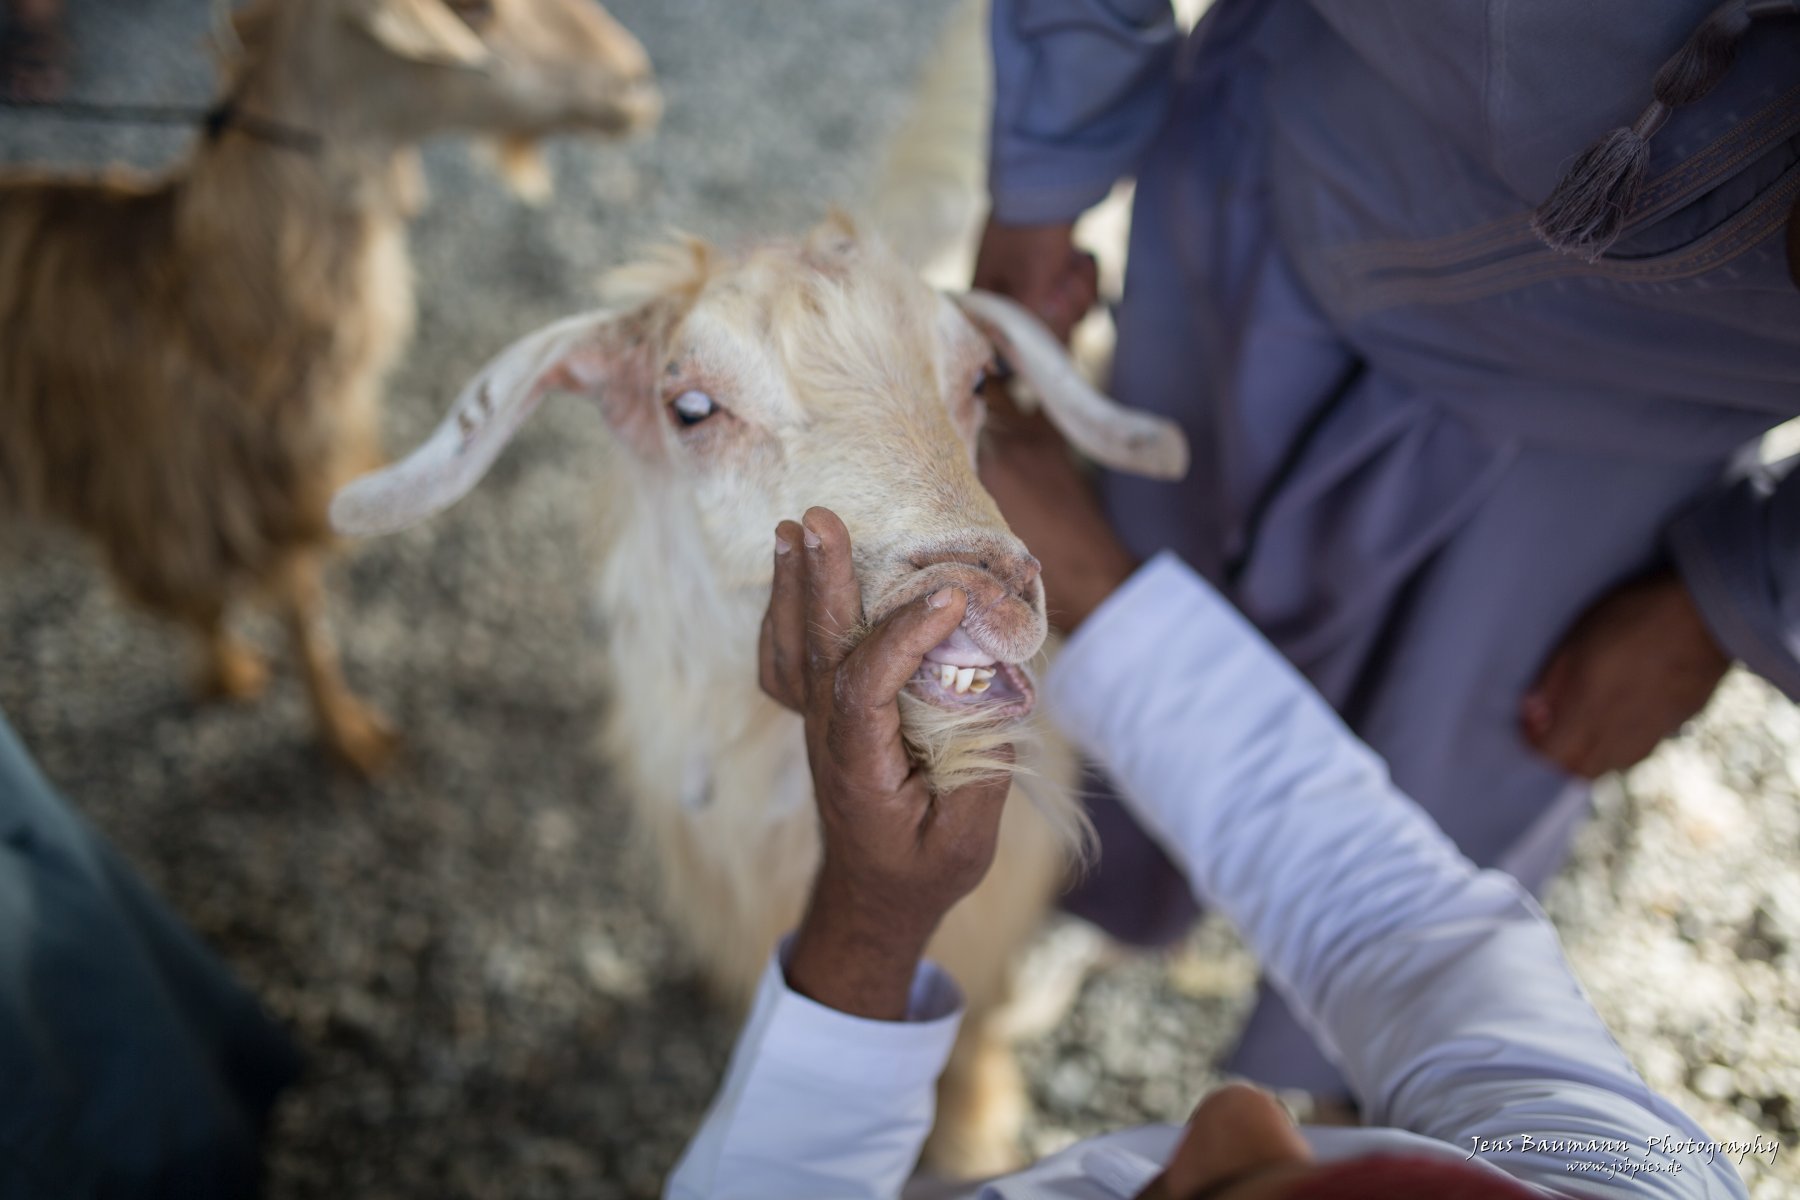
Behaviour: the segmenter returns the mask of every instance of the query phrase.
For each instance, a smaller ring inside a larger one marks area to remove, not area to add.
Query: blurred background
[[[120,602],[84,545],[57,529],[0,528],[0,705],[55,785],[98,824],[296,1034],[311,1068],[277,1114],[270,1188],[274,1197],[651,1197],[695,1126],[721,1071],[735,1029],[708,1006],[658,917],[594,737],[607,696],[585,595],[596,521],[588,472],[603,431],[581,404],[561,402],[528,427],[475,496],[419,530],[352,548],[333,576],[333,612],[351,682],[399,725],[405,748],[388,777],[366,785],[332,765],[315,744],[302,692],[275,623],[249,613],[241,629],[276,658],[270,694],[256,705],[198,704],[186,641]],[[801,228],[831,206],[865,199],[958,1],[611,0],[608,7],[650,50],[668,105],[652,138],[625,146],[564,141],[549,146],[557,191],[541,208],[522,204],[461,144],[427,152],[432,200],[411,228],[420,302],[418,333],[386,399],[385,442],[393,450],[422,438],[465,376],[513,336],[592,303],[594,278],[673,228],[729,245]],[[1800,714],[1760,682],[1734,676],[1698,724],[1629,776],[1600,787],[1597,817],[1547,901],[1579,974],[1640,1070],[1719,1138],[1777,1137],[1783,1153],[1742,1165],[1757,1198],[1794,1195],[1800,1181]],[[1070,961],[1098,964],[1066,1006],[1047,998],[1024,1048],[1036,1107],[1030,1136],[1039,1154],[1117,1124],[1184,1118],[1246,1010],[1255,968],[1223,929],[1209,924],[1172,955],[1116,956],[1068,923],[1048,932],[1035,965],[1047,980]],[[206,104],[213,95],[208,0],[69,1],[70,96],[89,101]],[[192,135],[182,129],[89,123],[0,108],[0,158],[10,164],[163,166],[180,158]]]

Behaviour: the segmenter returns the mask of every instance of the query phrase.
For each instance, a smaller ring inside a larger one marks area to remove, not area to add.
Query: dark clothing
[[[1104,490],[1116,527],[1140,555],[1171,546],[1225,593],[1324,694],[1467,855],[1538,888],[1555,869],[1585,808],[1585,789],[1535,754],[1520,735],[1520,700],[1570,624],[1610,589],[1660,565],[1678,568],[1721,644],[1800,700],[1800,473],[1739,467],[1764,431],[1800,413],[1800,298],[1786,267],[1783,228],[1800,190],[1800,21],[1759,20],[1740,42],[1736,63],[1706,99],[1677,108],[1653,141],[1647,182],[1618,243],[1594,264],[1550,250],[1532,234],[1530,214],[1583,147],[1639,115],[1658,67],[1715,6],[1712,0],[1519,0],[1502,6],[1471,0],[1219,0],[1192,38],[1180,37],[1164,0],[995,0],[996,116],[992,182],[998,217],[1017,223],[1069,219],[1127,173],[1139,178],[1113,385],[1119,401],[1178,419],[1194,446],[1194,470],[1178,485],[1111,476]],[[1335,1076],[1297,1028],[1267,1009],[1256,1017],[1234,1067],[1269,1084],[1329,1088]],[[1102,850],[1128,866],[1127,887],[1141,892],[1142,865],[1118,843]]]
[[[173,916],[108,845],[51,790],[9,728],[0,719],[0,1195],[12,1200],[153,1200],[239,1200],[258,1192],[260,1134],[274,1097],[298,1072],[298,1059],[287,1038],[199,940]]]

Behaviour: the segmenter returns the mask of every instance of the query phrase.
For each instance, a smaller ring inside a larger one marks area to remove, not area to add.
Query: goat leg
[[[204,658],[199,681],[199,691],[204,698],[246,701],[259,697],[269,680],[269,668],[260,654],[225,628],[222,613],[197,624]]]
[[[922,1154],[927,1166],[949,1178],[986,1178],[1015,1170],[1024,1163],[1022,1137],[1028,1106],[1026,1088],[1012,1043],[992,1014],[970,1014],[974,1021],[964,1025],[938,1087],[938,1117]]]
[[[285,570],[282,582],[288,626],[317,722],[329,747],[352,769],[366,778],[376,776],[387,764],[397,746],[397,733],[383,716],[356,696],[343,678],[335,643],[328,626],[321,566],[316,554],[294,557]]]

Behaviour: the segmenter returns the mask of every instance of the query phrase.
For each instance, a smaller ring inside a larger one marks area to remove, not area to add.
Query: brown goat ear
[[[1187,474],[1189,451],[1184,433],[1177,425],[1161,417],[1125,408],[1089,385],[1049,330],[1033,315],[1010,299],[983,291],[971,291],[956,298],[959,307],[1034,390],[1048,418],[1080,452],[1104,466],[1155,479],[1178,479]]]
[[[458,66],[476,66],[487,60],[490,52],[481,38],[440,0],[368,0],[351,11],[350,20],[391,53],[406,60],[435,65]]]
[[[613,433],[640,455],[653,456],[662,452],[664,431],[653,389],[663,313],[657,305],[627,313],[597,312],[571,317],[527,335],[500,353],[467,383],[434,433],[404,459],[349,484],[335,496],[330,511],[332,526],[340,533],[362,536],[397,532],[441,511],[471,491],[546,395],[560,391],[594,398]]]

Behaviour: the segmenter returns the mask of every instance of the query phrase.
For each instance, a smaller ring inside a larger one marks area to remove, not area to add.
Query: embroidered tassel
[[[1752,14],[1743,3],[1732,3],[1717,9],[1697,28],[1683,47],[1662,66],[1655,79],[1653,93],[1657,100],[1672,107],[1696,102],[1710,92],[1724,77],[1733,65],[1740,42],[1751,26]]]
[[[1746,4],[1745,0],[1729,0],[1711,13],[1658,72],[1653,84],[1653,101],[1633,125],[1616,129],[1581,154],[1533,215],[1532,228],[1549,247],[1591,262],[1597,260],[1621,234],[1643,184],[1649,161],[1649,141],[1666,121],[1672,108],[1700,100],[1718,84],[1732,66],[1739,45],[1755,17],[1796,7],[1792,0]]]
[[[1648,165],[1650,149],[1648,139],[1635,126],[1618,128],[1582,154],[1534,214],[1532,228],[1550,248],[1593,262],[1618,238],[1641,187]]]

